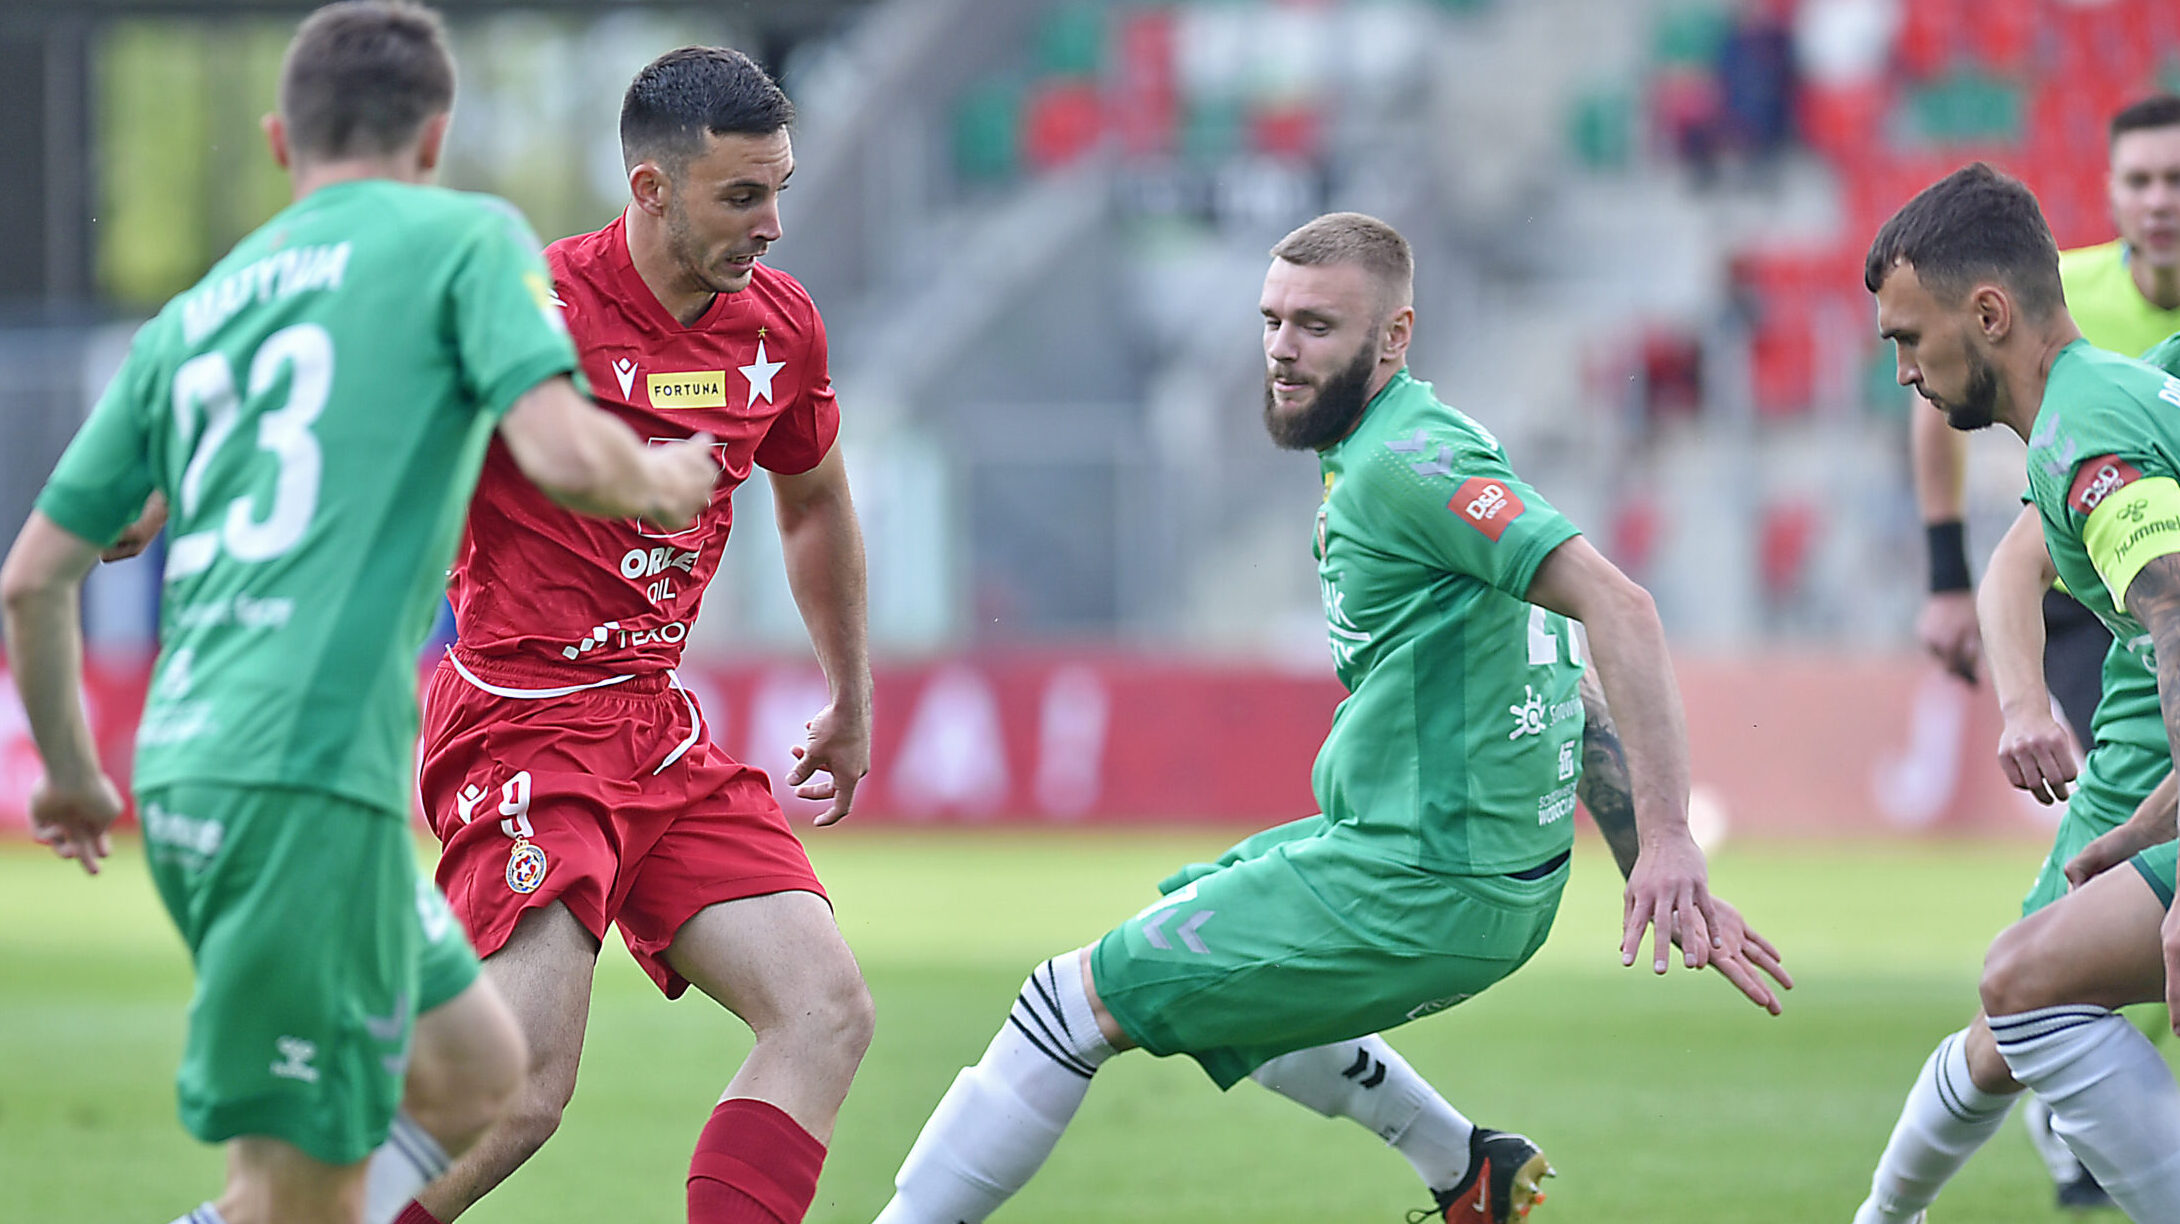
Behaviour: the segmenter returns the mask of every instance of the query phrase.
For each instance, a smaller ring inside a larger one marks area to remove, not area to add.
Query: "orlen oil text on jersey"
[[[655,604],[674,599],[679,594],[668,571],[677,569],[691,576],[701,550],[681,550],[666,545],[645,549],[634,549],[625,553],[619,564],[620,573],[632,581],[655,578],[646,589],[647,596]]]

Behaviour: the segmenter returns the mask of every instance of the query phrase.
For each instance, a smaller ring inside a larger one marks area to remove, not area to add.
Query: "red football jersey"
[[[718,439],[717,458],[724,470],[711,502],[692,527],[673,535],[642,521],[609,521],[581,516],[555,505],[521,473],[502,440],[491,441],[449,582],[459,642],[483,656],[521,656],[590,674],[647,672],[674,667],[730,532],[733,491],[757,465],[788,475],[809,471],[827,455],[838,432],[838,412],[829,377],[825,328],[807,292],[790,276],[760,263],[744,291],[719,295],[698,322],[684,327],[661,304],[632,265],[622,218],[599,231],[554,242],[545,253],[592,395],[649,439],[665,442],[707,430]]]

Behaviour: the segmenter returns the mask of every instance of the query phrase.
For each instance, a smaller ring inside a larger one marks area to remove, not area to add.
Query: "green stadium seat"
[[[1045,19],[1036,39],[1035,71],[1039,74],[1073,78],[1096,77],[1105,64],[1107,22],[1105,5],[1078,1],[1055,8]]]
[[[1575,100],[1570,110],[1568,125],[1569,144],[1577,163],[1592,170],[1622,169],[1632,161],[1637,137],[1637,120],[1633,97],[1625,89],[1599,88],[1585,93]]]
[[[964,179],[974,182],[1004,181],[1019,173],[1020,90],[1009,84],[987,83],[968,90],[956,105],[953,117],[953,151],[956,170]]]

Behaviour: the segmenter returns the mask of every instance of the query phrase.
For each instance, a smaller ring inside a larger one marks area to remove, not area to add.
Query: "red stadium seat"
[[[1323,128],[1323,117],[1315,104],[1307,102],[1293,102],[1258,109],[1249,117],[1250,143],[1256,151],[1275,156],[1300,159],[1312,157],[1318,152]]]
[[[1777,599],[1792,595],[1803,582],[1821,523],[1816,508],[1801,500],[1785,500],[1768,505],[1761,512],[1759,531],[1759,569],[1765,594]]]
[[[1170,9],[1149,8],[1125,12],[1116,18],[1115,54],[1108,68],[1107,108],[1112,129],[1123,151],[1136,156],[1168,154],[1177,147],[1180,106],[1174,59],[1175,16]]]
[[[1098,89],[1086,80],[1056,79],[1033,85],[1025,106],[1022,130],[1024,162],[1038,170],[1048,170],[1070,163],[1095,148],[1102,134],[1103,115]]]
[[[1646,571],[1655,555],[1657,544],[1663,533],[1663,514],[1654,498],[1639,492],[1628,496],[1613,512],[1608,532],[1607,556],[1622,570],[1638,578]]]
[[[1880,138],[1882,123],[1891,103],[1890,92],[1882,80],[1832,85],[1809,84],[1800,89],[1796,100],[1798,128],[1806,144],[1835,161],[1845,162],[1860,156]]]
[[[1986,68],[2009,75],[2022,76],[2030,69],[2042,23],[2037,0],[1983,0],[1966,30],[1978,58]]]
[[[1914,0],[1901,5],[1902,21],[1894,46],[1896,65],[1912,79],[1926,79],[1939,75],[1953,62],[1963,29],[1968,25],[1959,0]]]
[[[1802,414],[1811,407],[1815,381],[1815,346],[1808,312],[1785,307],[1781,301],[1766,302],[1765,316],[1750,337],[1751,395],[1757,414],[1772,419]]]

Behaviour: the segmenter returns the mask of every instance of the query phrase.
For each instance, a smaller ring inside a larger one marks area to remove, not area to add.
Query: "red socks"
[[[687,1188],[688,1224],[800,1224],[811,1205],[827,1149],[785,1113],[765,1101],[735,1097],[718,1104],[701,1133],[690,1166]],[[413,1224],[405,1217],[395,1224]]]
[[[442,1224],[416,1202],[411,1201],[395,1218],[392,1224]]]

